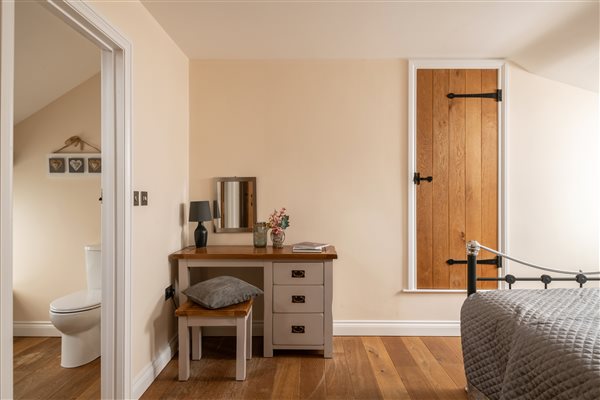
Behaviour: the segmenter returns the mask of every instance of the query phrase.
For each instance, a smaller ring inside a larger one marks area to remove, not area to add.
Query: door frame
[[[12,398],[13,374],[13,342],[12,261],[12,201],[13,131],[14,39],[14,18],[15,6],[13,2],[2,2],[0,4],[0,398],[5,399]]]
[[[499,250],[507,253],[507,211],[506,207],[507,203],[506,181],[507,173],[506,153],[507,143],[508,77],[507,66],[505,60],[475,60],[411,59],[408,66],[408,193],[408,278],[406,292],[443,293],[466,293],[466,290],[448,289],[417,289],[417,280],[416,259],[417,255],[416,230],[416,186],[412,181],[413,174],[416,170],[416,97],[417,69],[498,69],[498,87],[502,89],[502,101],[498,103],[498,225],[498,236]],[[508,266],[504,264],[507,260],[503,264],[503,271],[506,271]]]
[[[132,223],[131,190],[131,43],[125,37],[84,2],[67,0],[46,0],[45,7],[95,44],[101,49],[101,134],[103,167],[102,178],[102,260],[101,363],[101,398],[131,398],[131,227]],[[2,168],[0,174],[0,301],[0,311],[1,321],[11,321],[0,324],[0,398],[13,398],[12,306],[12,249],[13,241],[12,232],[13,123],[14,39],[14,2],[1,2],[1,36],[2,44],[0,82],[2,97],[0,104],[2,121],[0,135],[0,161]]]

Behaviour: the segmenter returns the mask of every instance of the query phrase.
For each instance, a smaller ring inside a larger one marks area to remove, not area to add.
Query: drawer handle
[[[291,333],[294,334],[304,334],[305,332],[305,326],[303,325],[292,325],[291,328]]]
[[[303,295],[292,295],[292,303],[305,303],[305,296]]]
[[[291,277],[294,278],[305,278],[305,270],[292,270],[291,273]]]

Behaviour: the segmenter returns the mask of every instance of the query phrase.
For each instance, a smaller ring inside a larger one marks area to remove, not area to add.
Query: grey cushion
[[[246,301],[253,297],[264,294],[262,290],[240,279],[230,276],[220,276],[196,284],[183,291],[191,300],[207,308],[213,309],[220,308]]]

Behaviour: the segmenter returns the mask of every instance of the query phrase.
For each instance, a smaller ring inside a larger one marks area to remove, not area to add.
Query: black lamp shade
[[[207,242],[208,232],[201,222],[205,221],[209,221],[213,219],[212,218],[210,210],[209,201],[194,201],[190,203],[189,221],[197,221],[198,225],[194,233],[195,244],[197,248],[201,248],[206,247]]]
[[[209,201],[192,201],[190,204],[189,221],[197,221],[199,222],[204,221],[208,221],[212,220],[209,203]]]

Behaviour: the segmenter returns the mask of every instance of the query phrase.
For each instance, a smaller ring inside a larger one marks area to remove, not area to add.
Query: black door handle
[[[415,172],[413,178],[413,182],[418,185],[419,185],[421,181],[423,181],[432,182],[433,178],[432,176],[425,177],[421,177],[419,172]]]

